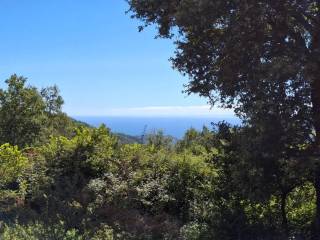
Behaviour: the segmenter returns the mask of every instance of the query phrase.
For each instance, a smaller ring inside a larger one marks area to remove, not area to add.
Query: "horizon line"
[[[236,117],[233,109],[227,109],[215,107],[208,105],[198,105],[196,106],[151,106],[139,107],[119,108],[105,109],[95,110],[91,112],[77,112],[71,113],[67,111],[68,115],[76,117],[138,117],[209,117]]]

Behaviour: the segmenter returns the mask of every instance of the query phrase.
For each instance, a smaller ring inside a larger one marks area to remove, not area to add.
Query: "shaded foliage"
[[[306,136],[303,127],[308,127],[301,116],[296,117],[297,122],[291,121],[296,111],[291,102],[284,101],[280,108],[267,101],[257,104],[251,101],[243,105],[250,116],[243,126],[232,126],[224,122],[214,125],[212,129],[205,127],[200,131],[189,129],[181,140],[176,141],[160,131],[146,136],[145,142],[125,143],[118,134],[114,134],[105,126],[94,128],[70,118],[60,110],[63,102],[55,86],[39,92],[35,87],[27,87],[24,77],[11,76],[7,90],[1,90],[3,100],[0,111],[6,119],[9,115],[7,111],[16,112],[16,119],[12,122],[3,118],[0,130],[14,128],[19,130],[17,135],[1,134],[0,159],[0,239],[75,239],[79,240],[96,239],[187,239],[288,239],[293,238],[314,239],[316,208],[316,190],[313,183],[313,160],[308,158],[301,162],[301,157],[313,140],[313,135]],[[40,108],[25,108],[26,104]],[[263,109],[269,109],[273,114],[265,113]],[[260,111],[250,111],[260,107]],[[31,125],[39,126],[30,129]]]

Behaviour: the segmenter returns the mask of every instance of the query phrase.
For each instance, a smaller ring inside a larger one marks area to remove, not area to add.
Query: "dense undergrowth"
[[[198,131],[191,129],[187,131],[183,139],[176,142],[161,133],[147,135],[141,143],[126,144],[106,127],[93,128],[73,120],[60,111],[63,101],[55,87],[40,90],[27,86],[25,79],[14,75],[7,82],[8,88],[0,91],[0,240],[46,240],[57,239],[61,240],[162,239],[183,239],[187,240],[206,239],[285,239],[289,237],[293,239],[312,239],[315,205],[315,192],[312,184],[308,160],[302,163],[286,155],[276,136],[271,142],[250,126],[236,127],[223,123]]]

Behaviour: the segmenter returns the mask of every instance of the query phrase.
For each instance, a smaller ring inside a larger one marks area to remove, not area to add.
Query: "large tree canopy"
[[[294,1],[290,0],[282,1],[263,0],[257,1],[242,1],[234,0],[230,1],[194,0],[167,0],[163,1],[151,0],[129,0],[134,17],[141,19],[148,25],[154,23],[158,25],[160,37],[175,37],[177,47],[173,61],[174,67],[191,78],[186,90],[192,92],[209,97],[213,102],[218,100],[226,106],[231,106],[235,103],[239,104],[247,98],[258,101],[261,96],[258,89],[272,81],[280,85],[276,91],[283,91],[291,99],[297,98],[308,106],[312,103],[318,106],[320,100],[316,93],[319,87],[316,81],[318,77],[320,57],[319,52],[320,22],[319,5],[318,1]],[[311,86],[314,91],[313,102],[311,98]]]
[[[128,0],[132,17],[142,20],[144,24],[140,29],[154,23],[158,28],[158,37],[171,38],[175,40],[176,48],[175,54],[172,60],[174,67],[191,79],[186,86],[186,92],[195,93],[208,98],[212,104],[219,102],[225,107],[234,107],[237,113],[245,119],[250,125],[260,128],[261,122],[266,123],[264,119],[269,119],[274,129],[270,129],[270,135],[276,133],[284,144],[290,147],[294,144],[298,147],[304,146],[309,156],[319,162],[320,142],[320,1],[310,0],[194,0]],[[318,163],[314,165],[314,183],[317,193],[317,216],[316,223],[319,239],[320,237],[320,168]]]

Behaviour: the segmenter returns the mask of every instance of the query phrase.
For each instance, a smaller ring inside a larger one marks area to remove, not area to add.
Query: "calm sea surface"
[[[188,117],[94,117],[78,116],[73,118],[78,120],[89,124],[96,127],[102,124],[104,124],[112,130],[113,132],[122,133],[134,136],[138,136],[142,135],[145,128],[147,133],[151,133],[158,130],[163,130],[165,134],[170,135],[177,138],[181,138],[184,134],[186,130],[192,127],[196,129],[201,130],[203,126],[212,127],[211,123],[217,123],[221,121],[226,121],[233,125],[240,124],[240,120],[234,117],[222,118],[224,117],[206,117],[202,118]]]

